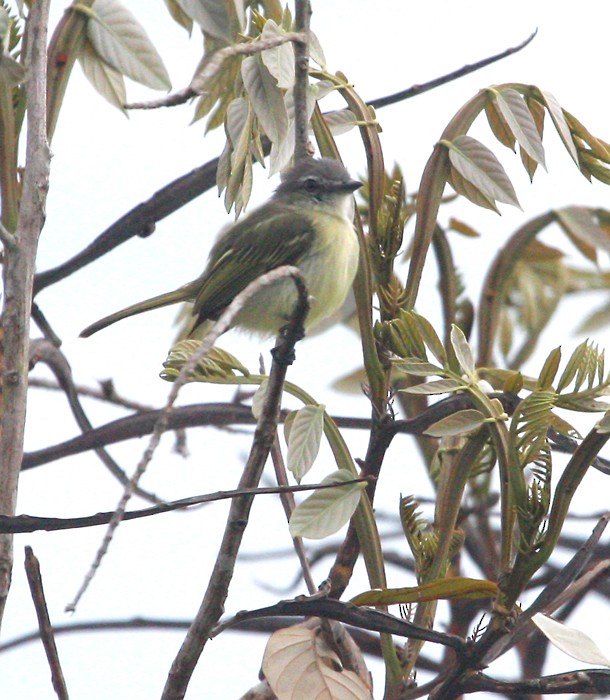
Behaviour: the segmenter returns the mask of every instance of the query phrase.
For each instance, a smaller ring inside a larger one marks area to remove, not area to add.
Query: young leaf
[[[554,646],[573,658],[586,663],[610,667],[610,660],[601,651],[592,639],[579,630],[567,626],[555,620],[540,613],[536,613],[532,618],[532,621],[542,633]]]
[[[260,56],[251,56],[244,59],[242,63],[242,80],[255,113],[265,133],[273,143],[279,143],[286,136],[288,129],[288,118],[282,92],[264,64]]]
[[[498,201],[520,207],[514,188],[504,169],[496,157],[490,150],[477,140],[467,135],[461,135],[451,142],[441,142],[449,148],[449,158],[451,163],[461,176],[466,180],[486,199],[493,203]]]
[[[92,16],[87,23],[87,35],[92,45],[101,58],[122,74],[152,89],[168,91],[171,87],[169,76],[163,62],[144,29],[126,7],[116,0],[95,0],[91,8]]]
[[[311,468],[318,454],[324,425],[325,406],[321,405],[307,405],[297,411],[290,425],[287,441],[288,445],[287,466],[288,470],[292,472],[297,482],[300,483],[302,478]]]
[[[312,539],[321,539],[335,533],[348,522],[358,505],[362,490],[367,486],[361,482],[343,486],[339,484],[353,479],[354,475],[348,469],[340,469],[327,476],[321,483],[325,484],[336,483],[338,488],[329,488],[316,491],[296,507],[291,516],[289,529],[292,537],[304,537]]]
[[[279,700],[298,700],[304,698],[311,698],[341,700],[371,700],[372,696],[370,690],[355,672],[343,669],[339,658],[336,653],[326,642],[324,636],[317,631],[300,625],[279,630],[273,633],[268,642],[263,657],[262,670],[271,688]]]
[[[533,159],[545,167],[545,158],[543,145],[534,119],[521,95],[516,90],[508,89],[496,94],[495,102],[510,130],[523,150]]]
[[[445,373],[442,368],[419,358],[408,358],[406,359],[395,363],[396,368],[404,373],[419,376],[441,376]]]
[[[551,351],[546,359],[538,379],[537,388],[541,390],[548,390],[552,388],[552,384],[556,376],[561,358],[561,348],[559,347]]]
[[[465,336],[461,329],[457,325],[453,324],[451,330],[451,343],[458,361],[462,370],[468,377],[473,377],[475,370],[475,364],[473,355],[471,349]]]
[[[416,385],[402,389],[400,391],[411,394],[423,394],[427,395],[432,394],[441,394],[453,392],[465,388],[465,384],[453,379],[443,379],[441,380],[433,381]]]
[[[294,83],[295,70],[294,67],[294,48],[290,41],[273,48],[265,50],[261,54],[262,60],[268,71],[276,80],[278,87],[285,89],[289,89]],[[270,38],[274,38],[284,33],[271,18],[265,24],[260,39],[264,41]]]
[[[234,42],[234,34],[244,28],[243,15],[243,0],[236,1],[232,0],[179,0],[180,5],[186,14],[199,24],[205,33],[227,44]]]
[[[127,115],[124,105],[126,101],[126,92],[124,79],[122,74],[114,69],[98,55],[91,45],[89,41],[85,41],[78,57],[83,72],[89,81],[98,92],[111,104]]]
[[[473,431],[485,423],[485,415],[476,409],[467,409],[457,412],[432,424],[424,433],[433,437],[444,437],[458,435],[462,435]]]
[[[534,121],[541,142],[544,131],[544,126],[545,110],[543,105],[531,96],[526,96],[525,101],[528,109]],[[520,146],[520,154],[522,162],[532,182],[538,166],[538,161],[530,157],[524,149]]]
[[[579,165],[578,154],[571,132],[565,117],[564,112],[560,105],[554,96],[550,92],[539,91],[542,97],[559,135],[570,155],[576,164]]]
[[[266,399],[267,390],[268,386],[268,380],[266,379],[261,382],[252,399],[252,413],[254,417],[258,420],[260,418],[263,406]]]
[[[450,577],[431,581],[415,587],[408,587],[393,589],[370,590],[360,594],[351,599],[350,603],[357,605],[367,605],[367,606],[416,603],[442,599],[475,599],[495,597],[498,593],[498,586],[491,581],[459,577]]]

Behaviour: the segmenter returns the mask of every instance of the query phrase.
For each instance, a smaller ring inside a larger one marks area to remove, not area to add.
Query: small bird
[[[359,245],[353,225],[353,192],[363,184],[352,178],[340,162],[327,158],[306,158],[282,174],[281,183],[267,202],[222,231],[211,250],[206,268],[197,279],[175,290],[132,305],[92,324],[81,332],[81,337],[86,337],[122,319],[150,310],[181,302],[193,302],[188,337],[200,337],[199,331],[211,320],[216,320],[238,293],[259,276],[283,265],[296,266],[303,275],[310,297],[310,309],[305,325],[308,330],[340,308],[349,292],[358,267]],[[264,336],[276,333],[290,320],[297,297],[293,280],[285,278],[266,286],[249,298],[235,318],[232,325]]]

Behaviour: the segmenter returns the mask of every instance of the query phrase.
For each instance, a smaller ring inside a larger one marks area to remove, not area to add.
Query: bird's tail
[[[86,328],[80,333],[80,337],[88,337],[97,332],[123,319],[148,311],[188,300],[193,298],[193,294],[192,283],[171,292],[165,293],[132,305],[103,318],[97,321]]]

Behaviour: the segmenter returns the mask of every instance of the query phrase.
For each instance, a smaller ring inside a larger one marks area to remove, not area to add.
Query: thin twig
[[[66,358],[59,348],[47,340],[37,339],[31,342],[30,349],[30,368],[39,362],[44,363],[54,374],[68,401],[70,408],[79,428],[85,433],[94,429],[83,408],[73,383],[71,368]],[[124,486],[129,482],[129,478],[118,464],[103,447],[97,447],[94,451],[104,465],[117,480]],[[149,502],[160,503],[165,500],[137,486],[135,493]]]
[[[416,85],[388,96],[372,100],[367,103],[374,108],[380,108],[394,104],[406,100],[470,74],[520,51],[532,42],[538,32],[537,28],[526,40],[514,47],[511,47],[501,52],[471,64],[466,65],[449,73],[424,83]]]
[[[211,81],[216,77],[225,61],[232,57],[242,55],[252,55],[281,45],[288,42],[300,43],[306,40],[300,32],[287,32],[283,34],[256,41],[228,46],[218,50],[205,59],[201,70],[197,72],[188,86],[164,98],[152,101],[126,104],[123,106],[127,109],[156,109],[162,107],[169,107],[183,104],[194,97],[205,94]]]
[[[308,143],[308,118],[307,101],[309,82],[309,38],[311,11],[311,5],[309,0],[297,0],[295,7],[295,27],[302,37],[294,42],[295,79],[293,88],[295,141],[294,158],[295,163],[310,156],[310,151]]]
[[[237,496],[248,495],[252,496],[278,494],[283,495],[301,491],[322,490],[329,488],[338,488],[367,480],[362,478],[355,478],[341,483],[297,485],[286,485],[222,491],[170,501],[146,508],[124,513],[123,520],[131,520],[158,515],[164,513],[233,498]],[[97,526],[111,522],[114,511],[98,513],[88,516],[65,518],[41,517],[27,515],[11,516],[0,516],[0,533],[26,533],[40,531],[54,531]]]
[[[51,672],[52,684],[59,700],[68,700],[68,694],[54,637],[53,628],[51,624],[43,588],[39,562],[35,556],[31,547],[25,546],[25,569],[38,621],[39,634],[45,651]]]
[[[65,609],[73,613],[78,602],[87,589],[108,549],[114,533],[121,521],[128,503],[153,456],[168,425],[168,419],[181,388],[187,381],[192,371],[200,360],[210,351],[220,335],[228,330],[236,316],[248,300],[265,286],[287,276],[301,275],[295,267],[282,266],[256,279],[234,298],[204,339],[199,347],[185,364],[173,385],[164,409],[159,413],[148,445],[132,477],[126,486],[92,564],[72,602]]]
[[[193,671],[213,628],[221,617],[253,500],[250,495],[233,499],[215,565],[204,598],[182,645],[171,667],[161,700],[178,700],[184,697]],[[300,273],[296,268],[284,267],[275,271],[290,274],[295,284],[298,295],[290,324],[284,329],[272,354],[273,359],[265,396],[249,456],[239,483],[239,488],[252,488],[257,487],[276,434],[284,382],[288,365],[293,361],[295,344],[303,335],[304,321],[309,309],[308,293]]]

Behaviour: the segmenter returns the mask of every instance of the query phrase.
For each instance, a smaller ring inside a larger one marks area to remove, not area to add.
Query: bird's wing
[[[313,225],[308,216],[303,216],[288,208],[269,214],[267,207],[262,207],[235,225],[229,238],[221,237],[210,253],[210,260],[195,301],[193,315],[198,316],[198,322],[211,318],[216,318],[238,293],[259,276],[282,265],[296,265],[312,246],[314,234]]]

